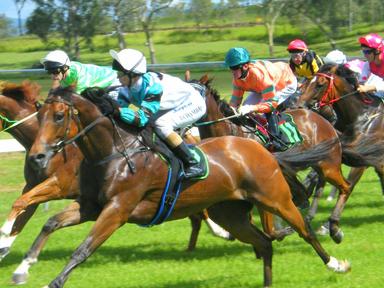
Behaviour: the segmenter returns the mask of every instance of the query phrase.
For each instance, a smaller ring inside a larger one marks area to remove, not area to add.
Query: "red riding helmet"
[[[372,33],[370,34],[369,34],[359,38],[359,42],[360,44],[370,48],[379,50],[383,48],[383,39],[378,34]]]
[[[297,50],[307,51],[308,49],[308,48],[305,42],[299,39],[292,40],[289,44],[287,49],[288,51]]]

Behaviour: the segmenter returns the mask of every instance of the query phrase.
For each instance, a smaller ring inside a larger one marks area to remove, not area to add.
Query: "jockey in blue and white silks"
[[[198,91],[189,84],[176,77],[167,74],[152,72],[147,72],[145,56],[139,51],[132,49],[125,49],[119,52],[111,50],[110,53],[113,58],[112,68],[118,72],[118,76],[121,83],[126,89],[126,93],[120,93],[118,100],[120,107],[120,118],[127,123],[136,125],[141,127],[147,124],[150,118],[153,118],[153,122],[157,133],[169,146],[185,165],[185,178],[193,178],[201,176],[203,170],[191,152],[182,139],[174,130],[179,128],[183,128],[199,120],[206,113],[206,106],[205,101]]]

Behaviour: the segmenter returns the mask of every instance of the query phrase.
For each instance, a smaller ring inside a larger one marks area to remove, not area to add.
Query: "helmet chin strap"
[[[239,79],[243,79],[247,76],[248,72],[248,69],[244,69],[242,65],[241,70],[241,74],[239,78]]]

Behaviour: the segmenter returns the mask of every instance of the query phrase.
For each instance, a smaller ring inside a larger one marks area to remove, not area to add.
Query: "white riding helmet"
[[[333,64],[331,63],[338,64],[343,64],[347,63],[347,58],[345,54],[341,51],[336,49],[328,53],[324,59],[323,59],[325,64]]]
[[[119,52],[112,50],[109,51],[112,58],[118,62],[121,66],[124,69],[128,72],[131,72],[137,74],[143,74],[147,72],[146,58],[145,57],[140,51],[133,49],[124,49]]]
[[[60,50],[55,50],[50,52],[45,56],[45,57],[40,60],[41,64],[43,64],[45,69],[48,70],[61,68],[65,66],[70,66],[71,62],[68,56],[64,51]]]

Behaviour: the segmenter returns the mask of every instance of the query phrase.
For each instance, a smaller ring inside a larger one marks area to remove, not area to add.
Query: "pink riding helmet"
[[[383,48],[383,39],[378,34],[372,33],[370,34],[369,34],[359,38],[359,43],[370,48],[380,50]]]

